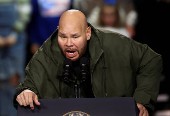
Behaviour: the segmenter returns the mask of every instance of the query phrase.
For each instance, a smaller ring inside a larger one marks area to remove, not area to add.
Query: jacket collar
[[[96,29],[89,23],[89,27],[90,26],[92,30],[91,31],[91,40],[90,38],[89,42],[90,40],[89,45],[90,61],[90,72],[92,73],[94,69],[96,64],[98,61],[100,57],[103,53],[103,50],[101,46],[102,46],[101,43],[100,39],[98,35],[99,35],[99,31]]]
[[[51,58],[57,67],[56,72],[57,70],[57,75],[62,76],[64,61],[65,58],[59,46],[58,41],[58,29],[56,29],[52,35],[45,41],[45,45],[44,48],[45,48],[45,52],[47,55],[48,56]]]

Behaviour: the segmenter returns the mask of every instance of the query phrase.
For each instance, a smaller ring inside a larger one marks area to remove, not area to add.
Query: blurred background
[[[142,43],[150,46],[153,50],[162,55],[163,61],[163,67],[164,69],[162,73],[161,80],[160,91],[158,97],[158,103],[157,101],[155,112],[150,115],[153,116],[170,116],[170,74],[168,71],[168,66],[170,61],[170,57],[168,49],[168,41],[170,38],[170,0],[0,0],[0,116],[16,116],[17,112],[13,106],[13,96],[17,85],[24,80],[25,76],[25,68],[31,58],[47,38],[57,29],[58,23],[60,17],[63,12],[69,9],[77,9],[83,12],[87,16],[87,21],[97,28],[101,29],[105,29],[117,32],[127,36],[130,38]]]

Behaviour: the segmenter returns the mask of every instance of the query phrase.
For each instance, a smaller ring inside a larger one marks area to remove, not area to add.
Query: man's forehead
[[[63,24],[65,25],[60,25],[58,29],[59,29],[59,32],[64,33],[62,34],[67,33],[69,32],[70,33],[81,33],[83,28],[81,25],[77,25],[69,24],[71,25]]]

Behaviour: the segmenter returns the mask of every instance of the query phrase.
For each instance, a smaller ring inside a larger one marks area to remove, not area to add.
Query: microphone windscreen
[[[80,58],[80,65],[85,64],[87,65],[88,64],[88,60],[87,57],[84,57]]]
[[[64,62],[64,66],[69,65],[69,67],[72,67],[72,63],[71,59],[66,58]]]

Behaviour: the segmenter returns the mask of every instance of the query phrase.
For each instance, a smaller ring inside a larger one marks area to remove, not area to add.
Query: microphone
[[[80,60],[80,66],[81,72],[80,73],[81,81],[82,83],[86,81],[86,80],[88,73],[87,68],[88,70],[88,59],[86,57],[82,57]]]
[[[63,78],[64,82],[69,83],[70,71],[72,66],[72,62],[71,59],[66,58],[64,62],[64,67]]]

